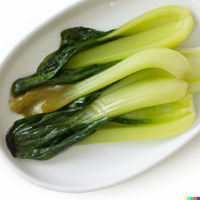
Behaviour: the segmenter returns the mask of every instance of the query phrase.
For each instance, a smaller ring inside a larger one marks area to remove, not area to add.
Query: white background
[[[0,156],[0,199],[5,200],[13,198],[17,200],[29,200],[42,199],[55,200],[55,198],[61,200],[67,199],[74,200],[90,200],[111,199],[119,200],[117,199],[158,200],[160,199],[165,200],[182,200],[187,196],[200,196],[200,135],[197,135],[195,138],[177,152],[159,164],[145,172],[130,180],[113,187],[98,191],[86,193],[62,193],[41,188],[25,180],[10,169]],[[49,18],[72,4],[79,1],[77,0],[0,0],[0,64],[12,48],[19,42],[29,33]]]

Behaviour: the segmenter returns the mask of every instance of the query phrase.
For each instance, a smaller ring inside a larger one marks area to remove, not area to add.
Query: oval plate
[[[134,0],[123,0],[113,1],[105,0],[103,1],[83,1],[63,11],[40,27],[27,37],[7,56],[2,65],[0,71],[0,89],[1,99],[0,108],[1,112],[0,117],[0,147],[1,153],[7,163],[17,172],[25,178],[34,183],[43,187],[54,190],[68,192],[82,192],[91,191],[108,187],[119,183],[129,179],[141,173],[163,160],[176,151],[199,133],[200,129],[199,119],[200,121],[200,94],[196,94],[194,99],[197,116],[194,123],[188,130],[183,133],[178,135],[160,139],[113,143],[85,145],[75,146],[54,158],[46,161],[23,160],[12,157],[5,144],[5,134],[9,128],[16,119],[22,117],[10,111],[8,105],[9,92],[12,82],[20,77],[28,75],[34,72],[41,61],[46,55],[57,49],[60,41],[60,37],[59,33],[64,29],[76,26],[83,26],[90,27],[102,30],[107,30],[115,28],[148,11],[161,6],[168,5],[179,5],[184,6],[189,9],[195,20],[194,28],[188,38],[179,46],[186,47],[195,47],[200,46],[200,42],[199,38],[200,32],[200,1],[196,0],[150,0]]]

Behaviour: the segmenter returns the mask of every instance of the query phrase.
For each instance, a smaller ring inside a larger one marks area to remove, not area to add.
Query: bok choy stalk
[[[162,104],[174,101],[179,99],[185,96],[187,89],[188,85],[186,81],[174,79],[167,79],[161,78],[163,79],[154,79],[144,80],[128,84],[127,85],[116,90],[115,91],[105,95],[103,95],[96,99],[94,102],[83,109],[78,113],[72,116],[70,120],[76,123],[80,123],[82,122],[86,123],[100,119],[104,117],[115,117],[128,112],[131,110],[134,110],[145,107]],[[172,89],[172,87],[177,87],[174,91]],[[176,95],[172,93],[177,91]],[[178,92],[178,88],[181,90]]]
[[[45,86],[35,89],[29,91],[22,95],[18,95],[17,97],[11,97],[9,103],[10,109],[14,111],[19,113],[23,113],[27,116],[31,114],[43,113],[47,113],[55,111],[59,109],[80,97],[94,92],[126,77],[134,73],[144,69],[151,68],[157,68],[162,69],[170,73],[176,77],[181,79],[191,73],[191,67],[189,63],[185,57],[176,51],[170,49],[164,48],[154,48],[152,49],[145,50],[131,56],[116,64],[110,68],[98,74],[77,83],[72,85],[52,86]]]
[[[190,63],[192,68],[192,72],[187,76],[183,79],[186,80],[188,82],[189,86],[189,89],[193,92],[191,93],[196,93],[200,91],[200,48],[175,48],[175,50],[179,52],[186,57],[189,62]]]
[[[196,115],[193,102],[193,96],[191,92],[187,92],[186,96],[174,102],[140,109],[124,114],[115,119],[116,122],[109,122],[104,125],[99,129],[92,135],[78,144],[87,144],[107,142],[115,142],[128,141],[139,140],[152,139],[166,137],[183,132],[190,127],[194,120]]]
[[[12,92],[14,97],[31,89],[46,85],[71,84],[80,81],[112,66],[113,62],[117,62],[126,58],[142,50],[154,47],[162,47],[173,48],[184,40],[190,32],[193,26],[193,20],[189,12],[186,8],[179,6],[164,6],[148,12],[136,18],[114,30],[103,32],[88,28],[80,27],[71,28],[66,30],[61,33],[61,44],[59,49],[53,53],[49,55],[43,60],[34,74],[27,77],[16,80],[12,86]],[[81,67],[87,67],[83,70],[71,70]],[[83,71],[86,73],[82,76]],[[96,67],[99,70],[95,70]]]
[[[64,68],[77,68],[93,64],[94,63],[99,63],[110,62],[114,60],[121,60],[133,54],[148,48],[157,47],[163,47],[172,48],[176,46],[184,40],[190,32],[193,26],[193,21],[192,17],[187,9],[183,7],[179,6],[165,6],[152,10],[136,18],[117,29],[105,37],[106,38],[121,35],[126,36],[114,41],[112,41],[96,47],[81,52],[75,55],[65,64]]]
[[[81,110],[70,117],[66,115],[59,119],[56,117],[56,113],[61,111],[53,112],[55,113],[34,115],[24,118],[15,122],[13,126],[10,129],[6,137],[7,145],[14,157],[36,159],[43,160],[51,158],[73,145],[78,143],[92,134],[105,123],[120,115],[142,108],[172,102],[184,97],[186,94],[188,85],[185,81],[174,78],[163,78],[161,79],[152,79],[139,81],[128,84],[108,94],[101,96]]]

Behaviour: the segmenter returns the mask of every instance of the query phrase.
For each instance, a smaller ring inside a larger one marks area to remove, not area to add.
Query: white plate
[[[5,136],[7,131],[14,121],[22,117],[10,111],[8,106],[9,90],[13,81],[20,77],[33,73],[40,62],[46,55],[58,48],[60,37],[59,33],[65,28],[77,26],[85,26],[103,30],[113,29],[136,17],[141,14],[160,6],[169,5],[179,5],[184,6],[189,9],[195,21],[194,28],[188,38],[179,46],[188,47],[195,47],[200,46],[200,42],[199,38],[200,32],[200,0],[136,0],[121,0],[115,1],[105,0],[103,1],[84,1],[66,10],[47,22],[22,41],[7,57],[3,63],[0,70],[0,108],[1,112],[0,117],[0,147],[1,153],[7,163],[17,172],[25,178],[36,184],[49,189],[68,192],[85,192],[105,188],[116,184],[131,178],[148,169],[163,160],[176,151],[199,133],[200,129],[200,94],[196,94],[194,99],[197,116],[194,123],[188,130],[181,134],[167,138],[150,140],[115,143],[97,144],[73,147],[63,153],[52,159],[47,161],[42,161],[24,160],[13,158],[7,148],[5,142]]]

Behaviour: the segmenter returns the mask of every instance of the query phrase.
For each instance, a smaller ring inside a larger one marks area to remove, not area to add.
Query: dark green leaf
[[[141,124],[146,124],[151,123],[151,121],[147,119],[135,119],[125,118],[117,117],[112,120],[113,121],[119,123],[126,124],[130,124],[134,125]]]
[[[61,34],[62,39],[61,44],[59,49],[53,53],[50,54],[42,61],[37,70],[34,74],[27,77],[21,78],[15,81],[12,85],[12,92],[14,96],[25,92],[31,89],[39,87],[47,81],[53,78],[60,70],[63,66],[69,59],[71,57],[75,54],[79,52],[95,46],[104,43],[108,41],[104,41],[98,42],[97,40],[102,37],[110,33],[112,31],[103,32],[88,28],[82,27],[74,27],[76,28],[71,28],[64,31]]]

